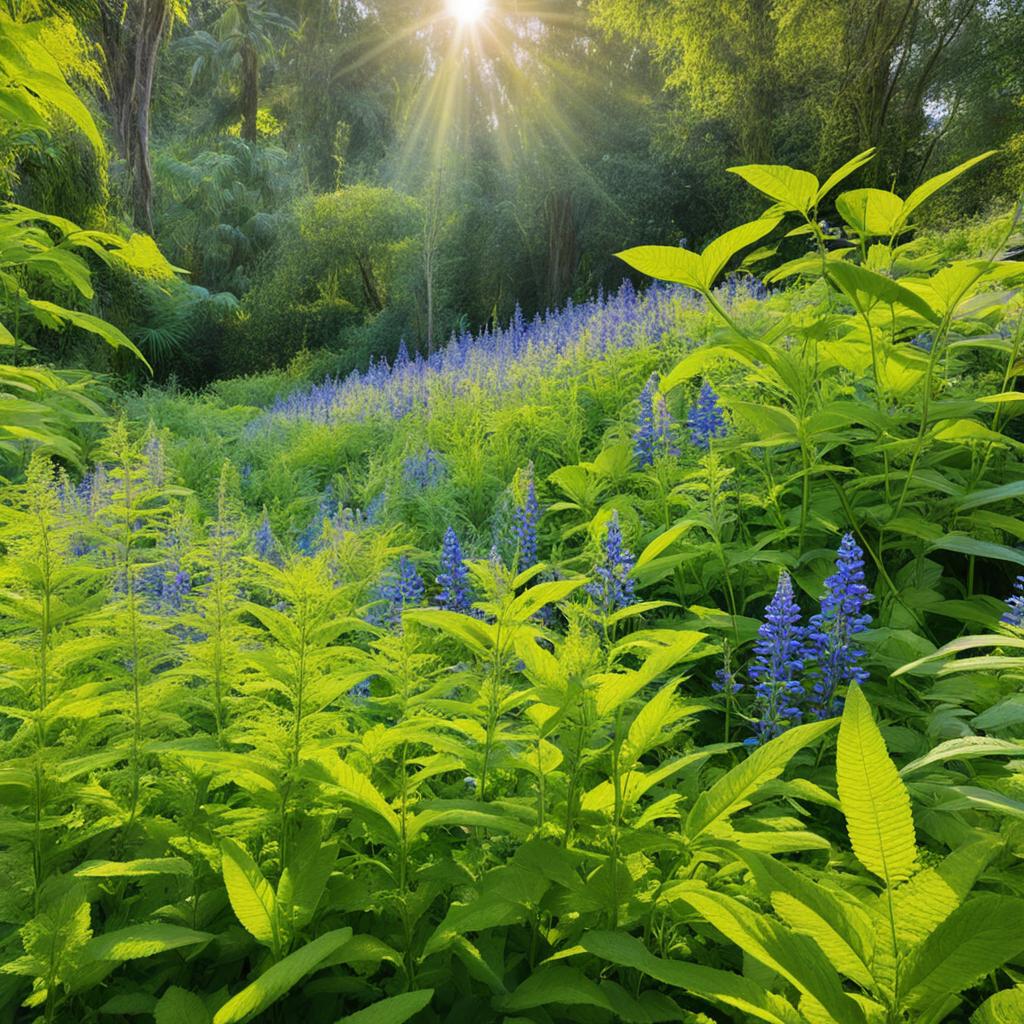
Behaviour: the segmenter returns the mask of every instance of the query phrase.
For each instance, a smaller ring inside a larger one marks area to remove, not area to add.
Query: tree
[[[238,105],[241,117],[241,137],[252,144],[259,138],[257,121],[262,66],[276,53],[275,35],[295,28],[290,20],[271,9],[261,0],[230,0],[228,6],[212,25],[210,32],[198,31],[187,37],[182,44],[196,55],[190,77],[192,82],[212,82],[225,75],[238,77]]]
[[[105,99],[109,107],[115,144],[125,166],[134,224],[152,234],[152,217],[153,174],[150,153],[150,113],[158,56],[163,42],[173,22],[186,18],[188,0],[96,0],[96,28],[104,58],[106,86]]]

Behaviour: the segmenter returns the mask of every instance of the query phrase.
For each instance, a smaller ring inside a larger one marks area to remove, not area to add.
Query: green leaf
[[[916,842],[909,796],[886,749],[884,741],[859,686],[855,684],[850,687],[841,722],[837,745],[837,779],[839,796],[854,853],[863,866],[883,880],[888,888],[910,877],[916,867]]]
[[[933,177],[912,191],[904,201],[904,223],[911,213],[933,194],[975,165],[995,154],[997,150],[990,150],[960,164],[956,167]]]
[[[613,1008],[598,986],[577,969],[567,966],[545,965],[533,972],[507,997],[499,1003],[504,1012],[527,1010],[552,1004],[569,1005],[590,1005],[609,1011]]]
[[[809,999],[819,1004],[836,1024],[862,1024],[864,1018],[858,1007],[843,991],[839,978],[822,949],[805,935],[789,932],[767,915],[758,913],[732,897],[706,889],[681,889],[674,892],[674,899],[690,906],[727,938],[761,963],[780,974]]]
[[[89,940],[85,948],[85,954],[88,960],[103,960],[122,961],[146,957],[182,947],[208,941],[214,938],[212,934],[178,926],[158,923],[134,925],[96,936]]]
[[[850,300],[858,310],[869,310],[879,303],[902,306],[934,324],[941,319],[924,298],[893,280],[861,266],[842,261],[833,261],[828,264],[827,275]]]
[[[617,257],[641,273],[657,279],[681,284],[698,291],[703,290],[702,263],[699,255],[683,248],[674,246],[649,245],[636,247],[615,253]]]
[[[764,785],[781,775],[789,761],[799,750],[818,739],[836,725],[835,719],[793,727],[754,751],[752,755],[735,767],[699,796],[689,813],[684,828],[684,834],[691,839],[696,838],[717,822],[731,815]]]
[[[581,949],[614,964],[640,971],[668,986],[688,992],[714,1003],[730,1007],[740,1012],[745,1020],[754,1019],[772,1024],[806,1024],[806,1019],[781,996],[775,994],[748,978],[731,972],[685,962],[660,959],[651,954],[640,940],[621,932],[587,932],[580,940]]]
[[[873,146],[852,158],[829,176],[816,195],[816,202],[820,202],[834,187],[874,157],[876,150]]]
[[[200,997],[177,986],[170,986],[164,993],[154,1009],[155,1024],[210,1024],[211,1020],[210,1014]]]
[[[275,896],[271,886],[249,854],[238,843],[226,838],[221,843],[223,876],[229,899],[238,920],[257,941],[269,946],[277,946],[279,939]]]
[[[163,875],[192,876],[191,865],[181,857],[141,859],[124,862],[98,860],[85,862],[73,871],[76,878],[136,878]]]
[[[907,1006],[923,1010],[971,986],[984,976],[1024,951],[1024,900],[997,894],[983,894],[973,898],[952,913],[905,961],[901,979],[901,987]]]
[[[931,545],[929,550],[945,550],[969,556],[994,559],[1024,566],[1024,553],[1008,546],[989,541],[981,540],[970,536],[957,534],[948,534]]]
[[[439,630],[465,644],[472,650],[481,655],[486,655],[494,646],[494,630],[492,626],[472,616],[441,609],[425,609],[411,609],[403,614],[403,619]]]
[[[848,191],[836,198],[836,208],[847,224],[858,234],[864,237],[887,237],[896,234],[900,226],[905,203],[894,193],[873,188],[865,188]]]
[[[617,253],[618,258],[648,276],[681,284],[706,294],[711,290],[718,276],[732,257],[744,248],[759,240],[772,231],[780,222],[780,217],[767,217],[738,226],[723,234],[709,244],[701,255],[679,247],[667,246],[641,246]]]
[[[951,760],[967,760],[979,757],[992,756],[1024,756],[1024,742],[1005,740],[982,736],[967,736],[950,739],[940,744],[927,754],[905,765],[900,771],[900,775],[904,778],[936,763],[941,763]]]
[[[970,1024],[1020,1024],[1024,1019],[1024,986],[1019,986],[996,993],[979,1006],[970,1019]]]
[[[424,989],[406,993],[384,999],[370,1006],[339,1019],[335,1024],[402,1024],[429,1004],[433,995],[434,989]]]
[[[756,164],[730,167],[728,171],[737,175],[758,190],[773,199],[788,211],[806,215],[817,201],[819,190],[819,182],[813,173],[783,165],[766,165]]]
[[[309,777],[337,788],[344,800],[381,819],[391,830],[396,838],[401,836],[401,827],[399,819],[385,798],[374,786],[371,781],[333,752],[326,752],[307,763]]]
[[[327,933],[309,943],[272,966],[253,982],[226,1002],[215,1014],[213,1024],[238,1024],[262,1012],[289,991],[304,977],[315,970],[323,961],[343,947],[352,936],[352,928],[342,928]]]
[[[701,270],[704,290],[710,291],[727,264],[738,252],[764,237],[777,227],[781,221],[780,217],[766,217],[743,224],[726,232],[711,242],[705,249],[701,256]]]

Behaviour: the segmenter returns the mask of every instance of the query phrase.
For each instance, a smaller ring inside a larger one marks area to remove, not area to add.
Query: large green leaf
[[[805,935],[788,931],[768,915],[760,914],[734,898],[722,893],[696,889],[681,889],[674,893],[675,900],[689,905],[728,939],[768,968],[781,974],[807,998],[821,1007],[835,1024],[863,1024],[864,1018],[860,1009],[843,991],[838,975],[821,947]]]
[[[641,272],[657,279],[679,283],[706,294],[712,289],[718,276],[733,256],[769,233],[780,223],[780,217],[765,217],[733,228],[711,242],[700,256],[681,247],[665,246],[640,246],[616,254],[620,259]]]
[[[940,318],[924,298],[895,281],[864,267],[845,261],[833,261],[828,264],[828,276],[859,310],[869,310],[880,302],[886,305],[902,306],[935,324]]]
[[[422,989],[387,998],[354,1013],[340,1018],[335,1024],[402,1024],[428,1005],[433,995],[433,989]]]
[[[344,800],[376,816],[388,826],[397,838],[401,836],[401,827],[399,819],[385,798],[367,777],[332,752],[324,752],[306,764],[309,777],[336,788]]]
[[[992,893],[975,896],[952,913],[905,961],[901,984],[906,1004],[915,1009],[924,1010],[969,987],[986,975],[1024,951],[1024,900]]]
[[[212,934],[178,926],[159,923],[148,923],[134,925],[96,936],[89,940],[85,948],[85,956],[91,960],[123,961],[151,956],[174,949],[209,941],[214,938]]]
[[[965,161],[956,167],[933,177],[912,191],[904,201],[904,223],[912,212],[934,193],[977,164],[995,154],[997,150],[990,150]]]
[[[758,164],[730,167],[728,172],[736,174],[755,188],[779,203],[780,207],[788,211],[806,215],[817,201],[819,190],[819,182],[813,173],[783,165],[769,165]]]
[[[661,959],[650,953],[640,940],[621,932],[595,932],[587,932],[580,940],[580,948],[606,961],[642,972],[662,983],[712,1002],[733,1008],[743,1015],[742,1019],[763,1021],[769,1024],[806,1024],[806,1019],[781,996],[770,991],[749,978],[727,971],[685,962]]]
[[[185,859],[176,857],[131,860],[124,862],[97,860],[85,862],[73,871],[76,878],[138,878],[162,875],[192,876],[192,867]]]
[[[910,877],[916,866],[916,842],[909,796],[886,749],[884,741],[860,688],[855,684],[850,687],[840,726],[837,747],[837,779],[839,796],[854,852],[861,864],[891,887]]]
[[[343,947],[352,936],[352,928],[342,928],[324,934],[272,966],[240,992],[227,1001],[215,1014],[213,1024],[237,1024],[255,1017],[287,993],[304,977],[315,970],[323,961]]]
[[[700,795],[688,814],[684,827],[684,834],[691,839],[696,838],[717,822],[726,818],[743,805],[764,785],[781,775],[789,761],[799,750],[818,739],[836,725],[835,719],[795,726],[760,747],[748,758],[732,769],[709,789]]]
[[[559,965],[545,965],[532,973],[507,997],[501,1001],[501,1008],[506,1012],[527,1010],[552,1004],[593,1006],[609,1011],[613,1008],[600,988],[580,971],[572,967]]]
[[[836,208],[845,221],[857,234],[866,237],[892,236],[898,231],[904,208],[903,200],[893,193],[873,188],[865,188],[845,192],[836,198]]]
[[[222,843],[222,871],[229,899],[238,920],[260,943],[276,946],[279,941],[275,896],[272,887],[248,853],[235,841],[226,838]]]

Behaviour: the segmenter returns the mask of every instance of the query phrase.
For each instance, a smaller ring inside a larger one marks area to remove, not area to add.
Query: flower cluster
[[[842,539],[837,553],[835,573],[827,578],[819,612],[811,617],[808,634],[813,683],[810,698],[810,710],[815,717],[820,719],[840,714],[843,702],[839,694],[840,687],[865,681],[868,674],[860,663],[865,652],[854,646],[853,637],[871,625],[872,617],[863,611],[864,604],[874,598],[865,584],[863,552],[849,532]]]
[[[428,447],[422,456],[411,456],[405,459],[403,466],[403,479],[409,485],[422,491],[441,482],[445,476],[445,466],[439,455]]]
[[[259,559],[274,565],[280,565],[282,561],[278,543],[274,535],[268,512],[265,507],[262,518],[253,536],[253,545],[255,553]]]
[[[594,581],[586,585],[584,589],[605,616],[618,609],[629,606],[635,599],[634,581],[630,575],[636,559],[624,545],[617,512],[613,512],[607,526],[602,546],[602,561],[593,569]]]
[[[540,509],[536,494],[533,467],[531,463],[526,471],[522,488],[522,501],[516,508],[513,520],[513,537],[516,553],[515,563],[517,570],[521,571],[536,564],[538,557],[538,540],[537,529],[540,516]]]
[[[659,389],[659,376],[655,373],[650,376],[639,397],[639,410],[633,437],[634,454],[639,469],[652,465],[657,457],[663,455],[680,455],[675,439],[676,424],[667,407],[664,396]]]
[[[415,565],[403,554],[399,559],[397,566],[383,580],[379,589],[379,597],[385,606],[377,612],[376,620],[379,624],[387,625],[396,630],[400,628],[402,612],[407,608],[422,604],[425,593],[425,584]]]
[[[727,432],[725,418],[716,393],[706,380],[701,388],[696,401],[691,408],[687,421],[691,436],[692,443],[697,447],[706,450],[710,447],[712,438],[724,437]]]
[[[1024,626],[1024,575],[1017,576],[1012,589],[1011,595],[1005,600],[1006,610],[1003,614],[1000,621],[1005,624],[1019,628]]]
[[[460,543],[454,530],[450,525],[444,535],[440,559],[440,571],[435,580],[440,588],[437,599],[441,609],[470,614],[472,607],[472,597],[467,569],[464,561]]]
[[[854,637],[868,628],[873,618],[863,610],[866,603],[874,599],[865,583],[863,552],[850,533],[843,535],[835,559],[835,572],[826,579],[818,613],[811,616],[808,627],[802,626],[789,575],[782,571],[775,595],[767,607],[754,650],[755,656],[748,673],[754,682],[754,736],[745,742],[755,746],[781,733],[787,726],[801,721],[806,713],[819,720],[842,713],[842,690],[852,684],[865,682],[869,675],[861,663],[865,652],[855,645]],[[727,688],[732,678],[727,672],[713,688],[719,692]],[[1024,576],[1020,583],[1020,614],[1024,620]]]
[[[754,648],[754,660],[748,672],[754,683],[754,735],[745,741],[749,745],[758,745],[780,734],[788,726],[801,721],[803,712],[800,706],[805,691],[799,677],[804,667],[806,631],[800,624],[801,612],[795,600],[790,575],[783,570],[779,576],[776,592],[766,608]]]

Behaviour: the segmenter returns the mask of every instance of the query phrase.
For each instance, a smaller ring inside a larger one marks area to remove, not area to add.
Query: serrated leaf
[[[191,865],[181,857],[141,859],[123,862],[99,860],[85,862],[73,871],[76,878],[136,878],[163,875],[173,875],[190,877],[192,873]]]
[[[1024,951],[1024,900],[996,894],[985,894],[974,897],[951,914],[906,960],[901,978],[901,986],[907,1006],[924,1010],[933,1004],[970,987],[981,978]]]
[[[223,877],[230,902],[238,920],[257,941],[269,946],[276,946],[280,940],[276,915],[276,901],[273,889],[247,851],[233,840],[225,839],[221,843]]]
[[[609,1011],[613,1008],[598,986],[580,971],[569,966],[547,965],[541,967],[528,976],[512,993],[499,1002],[505,1012],[532,1009],[553,1004],[594,1006]]]
[[[86,944],[85,955],[90,960],[122,961],[147,957],[171,950],[208,941],[214,938],[212,934],[178,926],[159,923],[149,923],[131,926],[95,936]]]
[[[841,721],[837,746],[837,779],[839,796],[854,853],[863,866],[876,875],[890,888],[910,877],[916,867],[916,842],[909,796],[886,749],[884,741],[859,686],[853,684],[850,688]]]
[[[684,832],[691,839],[698,837],[715,823],[728,817],[758,791],[760,787],[781,775],[789,761],[799,750],[818,739],[837,725],[835,719],[795,726],[755,750],[753,754],[719,779],[711,788],[700,795],[687,816]]]
[[[739,1011],[745,1020],[757,1020],[773,1024],[806,1024],[804,1017],[782,997],[771,992],[750,979],[731,972],[680,961],[661,959],[650,953],[640,940],[621,932],[588,932],[579,940],[582,949],[611,963],[640,971],[662,983],[693,994],[712,1003],[725,1005]]]
[[[262,1012],[287,993],[308,974],[314,971],[325,960],[344,946],[352,936],[352,928],[343,928],[326,933],[276,963],[240,992],[227,1001],[215,1014],[213,1024],[239,1024]]]

